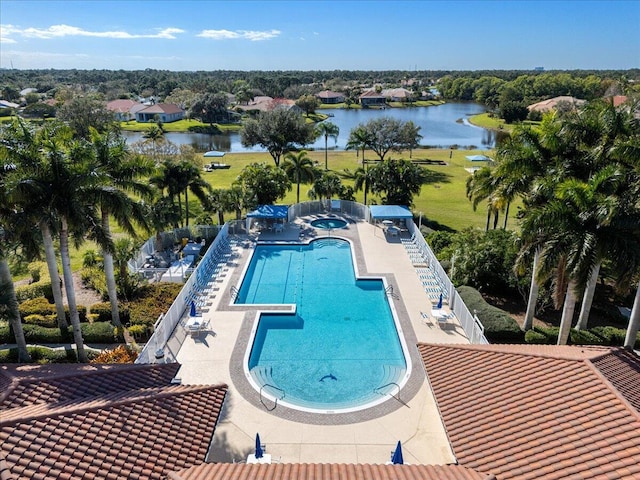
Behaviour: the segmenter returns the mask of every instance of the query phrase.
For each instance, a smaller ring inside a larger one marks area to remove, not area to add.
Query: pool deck
[[[250,241],[236,251],[236,257],[228,265],[230,270],[219,282],[219,289],[211,300],[210,310],[202,315],[209,323],[209,329],[192,338],[179,325],[173,335],[182,344],[176,359],[183,365],[178,375],[183,384],[227,384],[229,388],[207,460],[217,462],[240,462],[253,452],[255,433],[259,433],[273,459],[285,463],[386,463],[398,440],[402,441],[405,462],[415,464],[447,464],[456,463],[416,347],[417,342],[442,343],[469,343],[460,326],[454,323],[451,328],[441,329],[436,322],[426,322],[421,313],[430,310],[430,301],[399,237],[386,237],[382,228],[363,222],[351,222],[346,229],[328,231],[312,229],[307,222],[316,217],[308,217],[286,227],[284,232],[260,232],[260,241],[296,241],[302,236],[304,241],[327,236],[347,238],[352,242],[360,275],[381,275],[395,288],[392,298],[410,354],[413,370],[411,377],[397,399],[393,397],[378,407],[350,414],[311,414],[277,406],[271,412],[272,402],[261,403],[258,393],[249,386],[242,368],[242,360],[256,315],[255,307],[231,305],[230,287],[239,285],[241,275],[253,247]]]

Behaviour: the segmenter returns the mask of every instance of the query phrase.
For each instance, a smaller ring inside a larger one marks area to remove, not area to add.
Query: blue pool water
[[[346,227],[347,223],[345,220],[333,218],[322,218],[311,221],[311,225],[316,228],[323,229],[338,229]]]
[[[353,409],[377,400],[389,392],[391,382],[399,383],[406,372],[406,361],[381,279],[355,279],[350,243],[339,239],[320,239],[306,245],[287,246],[257,245],[235,303],[266,304],[297,304],[296,314],[262,313],[248,359],[248,367],[257,385],[270,384],[277,388],[267,387],[267,392],[280,397],[289,405],[321,410]]]

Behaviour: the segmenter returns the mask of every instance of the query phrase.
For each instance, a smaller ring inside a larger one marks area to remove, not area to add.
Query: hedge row
[[[34,316],[49,317],[53,317],[53,324],[50,326],[56,326],[56,309],[55,304],[49,302],[48,298],[42,297],[33,298],[20,303],[19,308],[20,315],[23,321],[27,323],[27,317]],[[87,308],[82,305],[77,305],[77,309],[79,314],[80,322],[87,322]],[[70,315],[68,306],[65,305],[65,311],[67,322],[70,322]]]
[[[153,326],[160,315],[168,310],[183,286],[182,284],[176,283],[156,283],[143,286],[138,294],[138,299],[127,304],[129,316],[129,321],[131,325],[145,325],[149,327]]]
[[[37,343],[50,344],[69,343],[73,343],[73,335],[71,327],[65,334],[58,327],[51,328],[30,324],[24,324],[23,329],[27,343]],[[122,335],[108,322],[96,322],[94,323],[85,323],[81,324],[82,335],[85,343],[95,343],[106,344],[121,342],[123,341]],[[15,343],[15,339],[13,334],[10,330],[9,324],[5,322],[0,327],[0,343]]]
[[[626,330],[610,326],[600,326],[585,330],[579,330],[571,329],[568,343],[576,345],[595,345],[618,346],[623,346],[626,335]],[[535,327],[525,333],[525,342],[535,344],[556,344],[559,333],[559,327]],[[640,349],[640,334],[639,332],[634,347],[636,349]]]
[[[27,347],[33,361],[34,362],[43,364],[48,363],[78,363],[76,351],[72,348],[58,349],[53,349],[41,346]],[[15,347],[10,349],[0,350],[0,363],[18,363],[18,349]],[[87,356],[92,361],[99,353],[91,349],[86,349]]]
[[[524,334],[517,322],[508,314],[502,310],[487,303],[475,288],[467,286],[461,286],[457,290],[465,304],[471,312],[475,311],[484,328],[485,337],[492,343],[521,343],[524,338]]]

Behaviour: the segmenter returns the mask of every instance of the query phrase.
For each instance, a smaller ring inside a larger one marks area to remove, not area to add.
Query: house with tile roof
[[[181,385],[174,380],[180,364],[133,365],[129,364],[98,365],[61,364],[57,365],[4,365],[0,367],[0,479],[5,480],[40,479],[44,480],[81,478],[90,480],[127,479],[164,479],[168,473],[202,463],[206,458],[227,390],[226,385]]]
[[[335,92],[328,90],[323,90],[325,91],[317,92],[316,96],[322,104],[336,104],[341,103],[345,101],[345,97],[342,93]]]
[[[381,94],[389,101],[396,102],[406,102],[411,100],[414,96],[413,92],[407,89],[403,88],[395,88],[391,89],[386,89],[382,90]]]
[[[386,105],[386,97],[380,93],[379,93],[374,90],[369,90],[362,93],[359,97],[360,104],[364,107],[373,106],[382,106]]]
[[[454,452],[459,464],[480,472],[494,474],[500,480],[535,480],[574,479],[588,480],[623,479],[640,479],[640,358],[632,352],[612,347],[529,345],[452,345],[418,344],[419,350]]]
[[[158,104],[148,106],[136,112],[135,115],[136,121],[141,122],[154,122],[158,119],[164,123],[168,123],[180,120],[184,117],[185,112],[182,108],[175,104],[158,103]]]
[[[135,114],[141,110],[146,108],[148,106],[136,101],[127,99],[118,99],[107,103],[106,108],[114,113],[117,120],[120,121],[124,121],[135,120]]]
[[[568,105],[575,109],[585,104],[587,100],[584,100],[569,96],[559,96],[527,106],[528,111],[536,111],[542,113],[557,109],[559,105]]]

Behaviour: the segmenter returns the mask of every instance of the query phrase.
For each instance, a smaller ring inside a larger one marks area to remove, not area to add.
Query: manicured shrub
[[[502,310],[487,303],[476,289],[466,286],[462,286],[457,289],[462,299],[471,312],[475,311],[478,317],[485,329],[485,335],[488,340],[493,343],[506,343],[504,342],[518,343],[522,342],[524,338],[524,334],[517,323],[509,314]]]
[[[40,343],[44,344],[61,343],[68,343],[72,341],[72,334],[71,329],[65,334],[62,333],[59,328],[50,328],[26,324],[23,327],[24,332],[27,343]]]
[[[91,314],[97,315],[97,321],[102,322],[107,321],[111,321],[111,306],[109,302],[102,302],[91,305],[90,310]]]
[[[606,345],[623,346],[626,335],[626,330],[610,326],[599,326],[597,327],[592,327],[589,331],[603,339],[603,343]]]
[[[570,343],[576,345],[604,345],[605,341],[600,337],[593,333],[589,331],[572,329],[570,332]]]
[[[174,283],[157,283],[146,285],[141,288],[137,299],[127,304],[129,312],[130,323],[133,325],[142,325],[153,326],[160,315],[168,310],[171,305],[182,288],[182,284]]]
[[[525,334],[525,342],[531,344],[548,344],[549,342],[547,336],[541,333],[534,330],[528,330]]]
[[[128,329],[129,334],[131,335],[138,340],[147,337],[149,329],[149,326],[140,324],[135,324],[137,325],[131,325]]]
[[[28,266],[31,277],[31,281],[30,284],[16,287],[16,297],[19,302],[39,297],[45,297],[52,302],[53,300],[53,293],[46,263],[42,262],[33,262]]]
[[[46,316],[38,314],[33,314],[25,317],[23,322],[26,324],[38,325],[44,327],[48,327],[50,328],[57,327],[57,319],[55,315],[46,315]]]
[[[10,329],[9,322],[7,321],[0,321],[0,343],[15,343],[15,339]]]
[[[77,308],[79,316],[79,321],[82,322],[87,322],[87,309],[85,306],[81,305],[77,305]],[[71,323],[70,316],[69,308],[66,304],[65,307],[65,313],[67,321],[69,324]]]
[[[85,323],[81,325],[83,338],[85,343],[89,343],[110,344],[118,341],[122,341],[123,338],[117,339],[114,334],[114,329],[110,322],[97,322],[93,323]]]
[[[36,298],[30,299],[20,303],[19,308],[20,315],[23,320],[32,315],[38,315],[45,316],[56,315],[56,308],[54,304],[50,303],[48,299],[44,297],[38,297]]]
[[[42,346],[28,347],[33,363],[47,364],[50,363],[77,363],[77,356],[74,348],[54,349]],[[0,363],[14,363],[18,362],[18,348],[12,348],[0,351]],[[87,348],[86,352],[89,359],[92,360],[97,356],[97,352]]]

